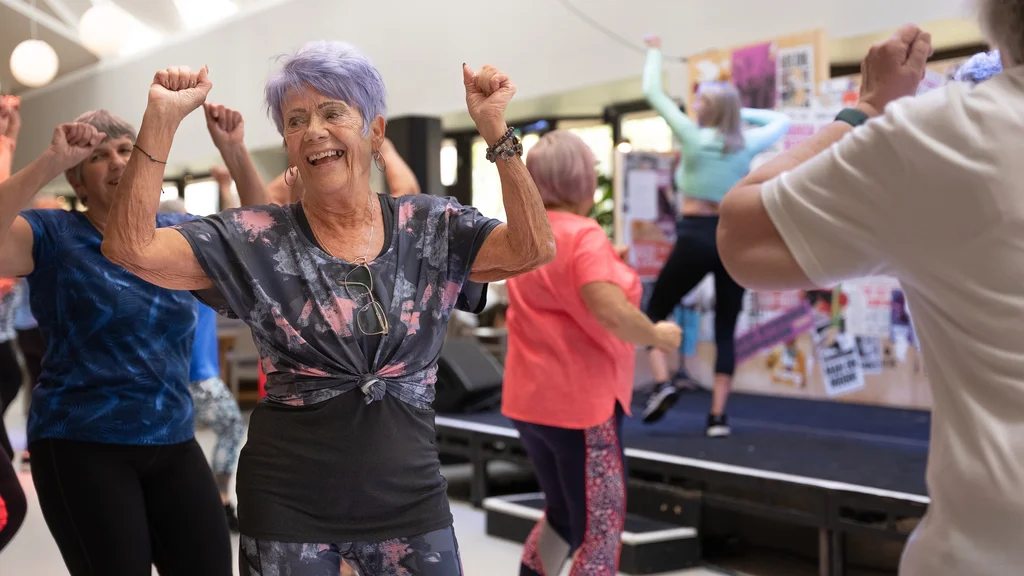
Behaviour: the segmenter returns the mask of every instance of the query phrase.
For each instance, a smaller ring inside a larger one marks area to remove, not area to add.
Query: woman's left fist
[[[508,76],[493,66],[486,65],[476,74],[464,63],[463,70],[467,108],[481,135],[489,146],[495,144],[504,134],[507,128],[505,121],[505,111],[517,89]]]

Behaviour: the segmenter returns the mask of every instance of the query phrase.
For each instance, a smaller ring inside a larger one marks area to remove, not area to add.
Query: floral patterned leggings
[[[189,383],[189,390],[193,398],[195,418],[197,422],[211,427],[216,436],[212,467],[219,489],[223,493],[227,491],[230,479],[236,470],[240,447],[245,431],[243,418],[237,402],[225,383],[218,377]]]
[[[240,539],[240,575],[248,576],[339,576],[342,559],[361,576],[463,576],[458,546],[453,527],[448,527],[418,536],[375,542],[338,543],[332,544],[292,543],[261,540],[242,535]]]

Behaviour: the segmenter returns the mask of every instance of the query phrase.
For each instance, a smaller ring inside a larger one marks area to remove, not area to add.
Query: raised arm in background
[[[220,204],[220,210],[225,210],[240,207],[240,203],[238,195],[234,190],[232,177],[228,169],[223,166],[215,166],[211,168],[211,176],[218,185],[218,189]]]
[[[791,119],[787,114],[771,110],[747,108],[742,108],[740,117],[746,122],[756,125],[757,127],[744,132],[745,149],[753,153],[759,153],[771,147],[780,139],[788,133],[791,125]]]
[[[241,113],[219,104],[205,103],[204,109],[208,130],[225,163],[237,190],[239,202],[243,206],[265,205],[269,203],[268,193],[247,149],[244,142],[244,121]]]
[[[6,180],[11,175],[14,152],[21,123],[20,110],[20,99],[15,96],[8,96],[0,95],[0,181]]]
[[[86,159],[106,136],[88,124],[74,123],[60,125],[55,130],[49,147],[41,156],[24,168],[0,183],[0,277],[14,277],[29,275],[35,269],[32,250],[34,241],[31,226],[18,214],[46,184]]]
[[[662,89],[662,64],[661,41],[658,36],[648,36],[645,41],[649,49],[643,74],[642,83],[643,94],[648,103],[659,113],[682,144],[684,148],[695,147],[699,144],[699,128]]]
[[[542,199],[522,158],[515,155],[507,161],[499,158],[495,163],[499,174],[507,223],[498,225],[483,243],[473,264],[469,279],[475,282],[491,282],[507,279],[530,271],[552,261],[555,256],[555,241]],[[505,135],[508,128],[504,118],[506,107],[517,89],[507,75],[490,66],[485,66],[477,75],[463,63],[463,70],[467,107],[481,135],[489,147],[498,143]]]
[[[156,228],[156,216],[160,197],[151,191],[159,189],[163,178],[165,163],[176,131],[182,120],[204,102],[212,86],[206,67],[196,73],[185,67],[173,67],[156,73],[149,91],[148,103],[136,144],[140,153],[133,153],[121,178],[104,232],[102,251],[107,258],[147,281],[165,288],[183,290],[198,290],[213,287],[212,283],[202,269],[185,237],[173,228]]]
[[[402,158],[390,140],[385,138],[380,151],[386,163],[385,177],[391,196],[395,197],[412,194],[419,194],[421,190],[417,179],[413,171]]]

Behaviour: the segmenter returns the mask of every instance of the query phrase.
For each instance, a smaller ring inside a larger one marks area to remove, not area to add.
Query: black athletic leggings
[[[716,230],[719,218],[715,216],[686,216],[680,220],[677,226],[677,240],[670,257],[658,277],[647,307],[647,314],[652,321],[658,322],[668,318],[684,296],[696,287],[708,273],[713,273],[715,284],[715,336],[717,351],[715,374],[733,375],[735,367],[735,329],[745,291],[725,271],[717,249]]]
[[[155,564],[161,576],[230,576],[232,572],[231,542],[224,509],[210,468],[200,446],[193,440],[179,444],[159,446],[116,445],[52,439],[31,442],[32,475],[45,521],[60,550],[71,576],[133,575],[148,576]]]
[[[17,358],[14,339],[0,343],[0,447],[11,461],[14,457],[14,452],[2,421],[8,407],[12,405],[23,383],[23,377],[22,370]]]
[[[19,480],[11,462],[6,458],[0,458],[0,552],[9,543],[24,521],[27,511],[27,504],[25,495],[20,485]],[[0,419],[0,433],[6,434],[1,417]]]

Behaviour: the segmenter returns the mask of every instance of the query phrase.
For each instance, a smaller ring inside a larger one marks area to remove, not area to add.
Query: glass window
[[[622,115],[621,128],[622,138],[630,142],[632,150],[642,151],[669,152],[673,150],[673,136],[670,128],[663,118],[654,111],[646,111]]]
[[[219,205],[219,188],[216,182],[209,178],[208,180],[194,181],[186,185],[184,191],[184,200],[185,208],[188,213],[200,216],[206,216],[217,212]]]
[[[602,123],[598,120],[585,120],[579,121],[574,120],[570,121],[560,121],[557,129],[570,131],[580,136],[593,152],[597,160],[598,169],[606,176],[611,176],[613,169],[613,152],[614,146],[612,128],[609,124]]]
[[[162,202],[176,198],[179,196],[178,192],[177,183],[173,182],[164,182],[163,187],[161,192],[160,201]]]
[[[498,219],[504,221],[506,216],[502,200],[500,180],[496,167],[486,159],[487,143],[480,137],[476,137],[472,146],[472,183],[473,197],[472,204],[485,216]]]
[[[452,186],[457,182],[458,170],[458,152],[455,140],[451,139],[446,139],[442,141],[440,153],[440,170],[441,184],[444,186]]]

